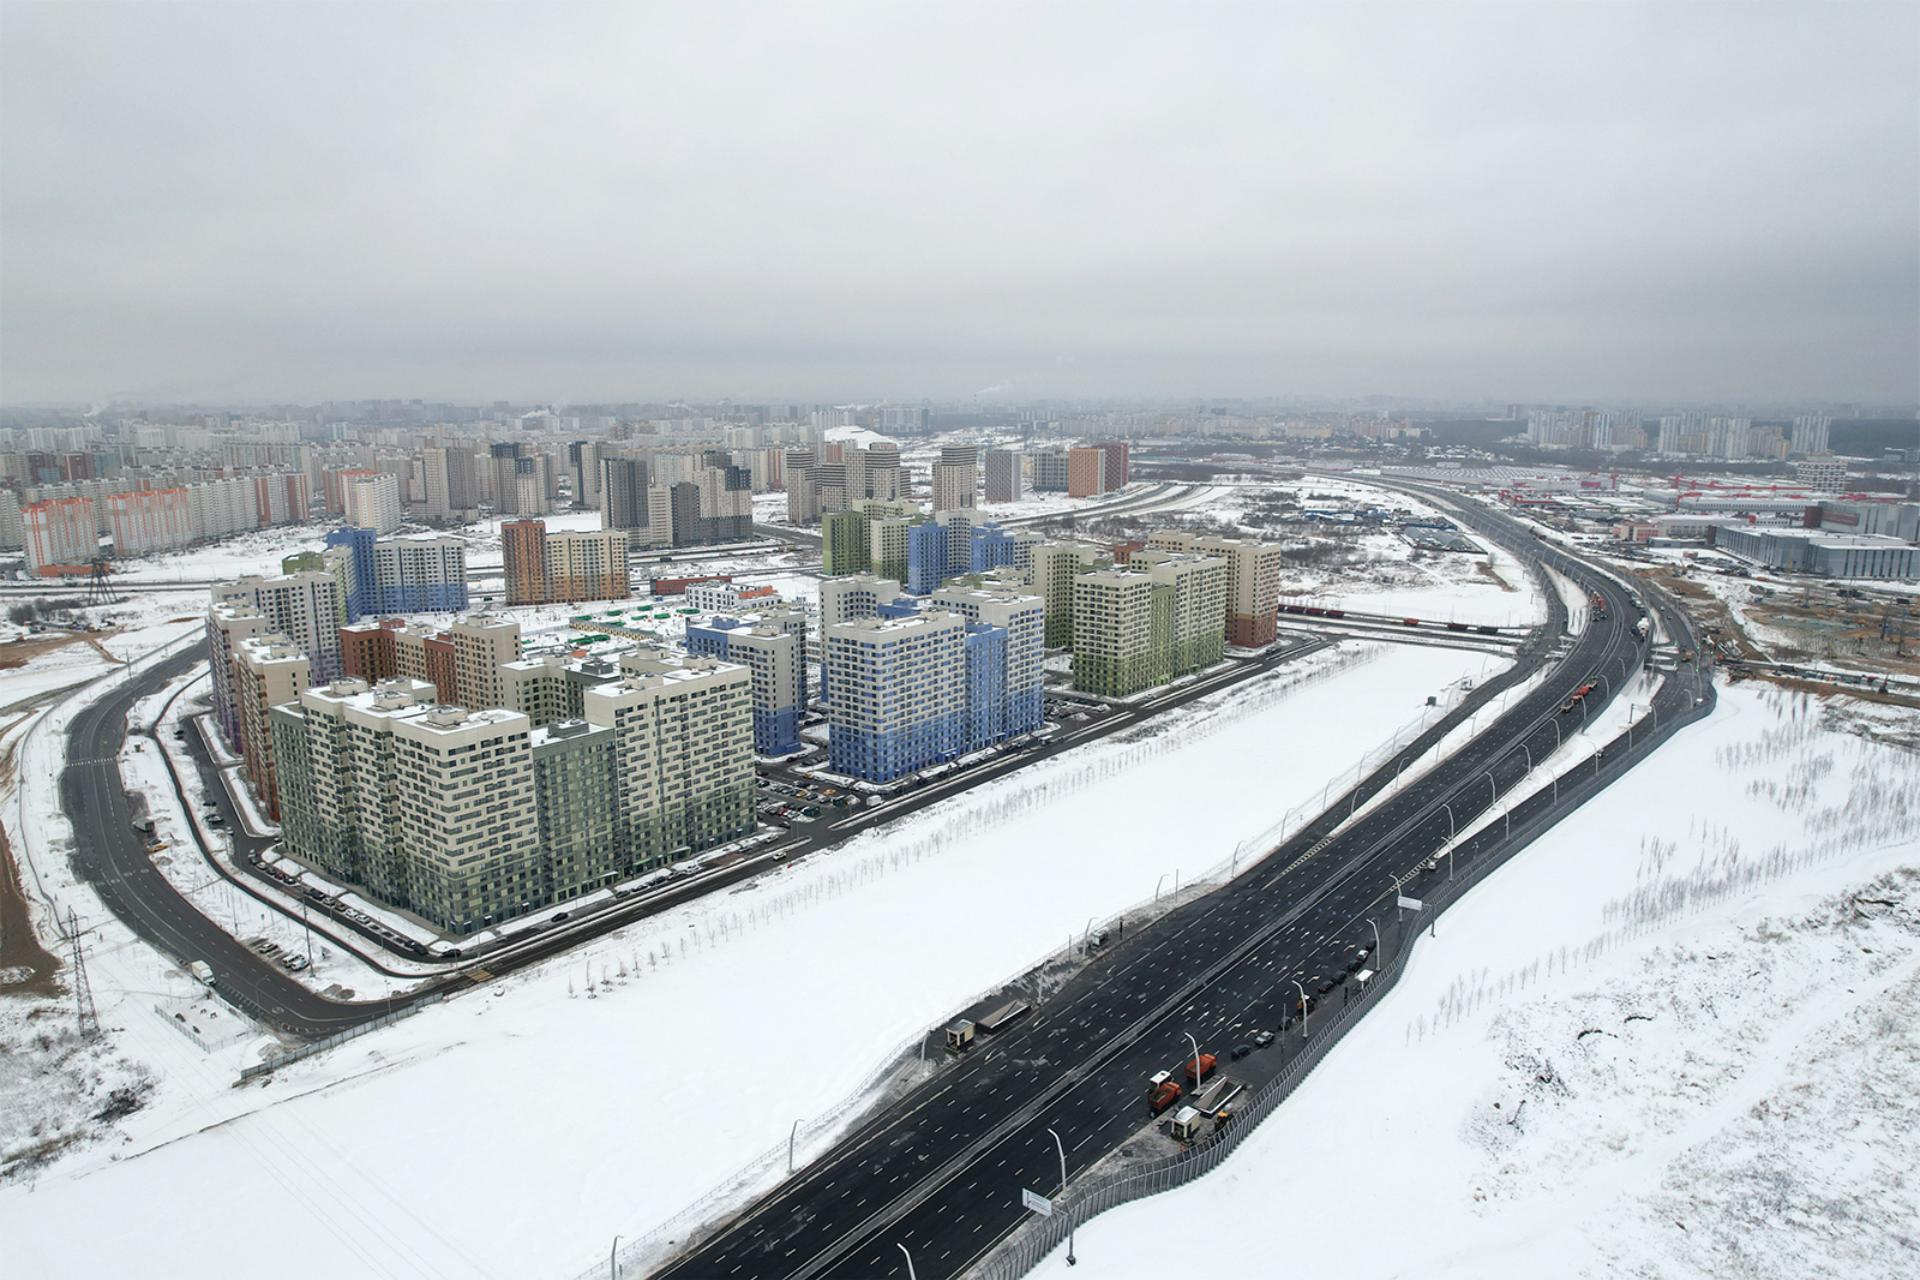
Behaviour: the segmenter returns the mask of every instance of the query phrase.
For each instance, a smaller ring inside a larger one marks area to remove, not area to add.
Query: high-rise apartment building
[[[969,750],[975,750],[1040,728],[1044,721],[1044,603],[1038,595],[1010,588],[955,586],[934,593],[929,606],[953,611],[968,622],[970,646],[981,627],[996,628],[1005,634],[999,642],[975,645],[969,656],[968,688]],[[997,663],[997,669],[982,673],[981,662]]]
[[[815,449],[789,449],[785,455],[782,469],[784,474],[787,497],[787,520],[794,525],[817,522],[821,515],[820,500],[815,472],[819,458]]]
[[[539,843],[537,862],[545,882],[544,903],[560,903],[617,883],[625,868],[618,840],[618,760],[614,730],[575,718],[533,728],[530,737]]]
[[[525,716],[506,710],[436,706],[419,715],[395,720],[392,728],[402,842],[411,865],[411,909],[444,929],[464,933],[526,913],[551,901],[538,861],[539,844],[529,724]]]
[[[1197,535],[1175,530],[1155,530],[1148,535],[1147,549],[1159,551],[1198,552],[1225,561],[1228,567],[1226,633],[1226,643],[1243,647],[1258,647],[1273,643],[1277,636],[1277,617],[1284,552],[1277,544]]]
[[[345,624],[339,628],[342,676],[364,680],[371,684],[392,678],[398,674],[394,633],[404,628],[404,621],[396,616]]]
[[[643,530],[648,528],[650,520],[648,493],[651,486],[651,472],[647,461],[643,457],[602,455],[599,460],[601,479],[600,496],[601,522],[604,529]]]
[[[195,541],[187,490],[183,487],[117,493],[107,498],[107,510],[116,557],[138,556],[181,549]]]
[[[1848,480],[1848,466],[1845,459],[1826,454],[1803,457],[1794,462],[1794,471],[1797,482],[1819,493],[1838,494],[1846,489]]]
[[[1031,582],[1045,605],[1046,645],[1056,648],[1073,646],[1074,592],[1075,577],[1082,572],[1111,562],[1110,554],[1103,548],[1091,544],[1068,542],[1044,543],[1031,547]]]
[[[272,623],[250,603],[229,603],[215,602],[209,610],[207,624],[207,644],[212,706],[216,724],[230,749],[238,751],[240,744],[240,717],[233,687],[233,660],[242,642],[254,637],[265,637],[274,635]]]
[[[969,445],[947,445],[942,447],[940,455],[932,470],[932,507],[935,513],[975,508],[978,488],[978,447]]]
[[[455,619],[446,633],[452,644],[454,659],[454,703],[470,709],[490,709],[508,706],[500,666],[519,659],[521,631],[518,622],[492,615],[476,615]]]
[[[1056,447],[1036,451],[1031,454],[1033,489],[1037,492],[1067,492],[1070,484],[1070,458],[1068,450]]]
[[[480,504],[479,493],[478,460],[470,447],[461,445],[430,446],[421,453],[423,486],[425,492],[424,513],[426,520],[442,524],[470,522],[476,518]]]
[[[829,755],[833,769],[875,782],[886,782],[964,753],[968,739],[967,702],[966,622],[958,614],[942,611],[895,617],[858,618],[824,627],[824,683],[831,685]]]
[[[366,612],[388,614],[422,612],[455,612],[468,607],[468,589],[464,540],[448,536],[419,534],[379,540],[373,544],[375,596]]]
[[[745,834],[753,829],[755,796],[751,676],[745,667],[699,658],[680,660],[664,658],[623,663],[628,670],[620,679],[589,689],[585,696],[586,722],[614,729],[618,760],[616,838],[629,868],[646,869]]]
[[[573,441],[568,444],[567,453],[572,491],[572,504],[575,509],[595,509],[599,507],[601,496],[602,470],[600,463],[600,444],[594,441]]]
[[[822,529],[824,572],[831,577],[866,572],[871,566],[870,521],[865,511],[851,509],[826,513],[821,519]]]
[[[338,582],[330,572],[300,572],[272,577],[244,577],[214,588],[214,604],[231,603],[249,605],[266,618],[269,631],[280,635],[308,656],[314,683],[328,682],[340,673],[340,644],[338,630],[341,617]]]
[[[55,576],[65,573],[84,573],[99,551],[95,509],[90,498],[76,497],[42,501],[26,505],[21,512],[26,572],[33,576]]]
[[[1791,427],[1790,450],[1795,455],[1828,455],[1831,418],[1827,414],[1816,414],[1796,416]]]
[[[1068,472],[1067,493],[1072,497],[1094,496],[1106,492],[1111,486],[1107,474],[1109,455],[1102,447],[1075,447],[1068,451]]]
[[[1093,445],[1106,455],[1103,477],[1105,490],[1113,490],[1125,486],[1130,479],[1129,443],[1125,441],[1105,441]]]
[[[985,470],[985,501],[1002,503],[1019,501],[1023,495],[1022,454],[1012,450],[991,450],[986,453]]]
[[[354,474],[345,484],[344,493],[346,524],[372,530],[379,535],[391,533],[400,526],[403,514],[399,482],[393,474],[382,471],[367,471]]]
[[[782,609],[762,618],[717,615],[704,624],[687,626],[686,641],[689,654],[714,658],[746,667],[751,674],[754,751],[760,756],[783,756],[802,749],[799,732],[807,701],[805,615]]]
[[[1134,554],[1125,568],[1098,569],[1080,573],[1073,579],[1073,687],[1105,697],[1124,698],[1219,661],[1224,653],[1228,565],[1209,556],[1143,550]]]
[[[618,679],[623,672],[617,662],[604,657],[573,658],[550,653],[500,663],[503,705],[527,715],[535,727],[584,718],[586,690]]]
[[[501,526],[507,604],[511,605],[626,598],[630,593],[628,534],[622,530],[576,531],[549,531],[543,520],[504,521]]]
[[[304,653],[280,636],[252,636],[240,640],[232,657],[231,690],[239,725],[239,745],[247,778],[270,819],[279,819],[279,799],[269,715],[271,707],[295,701],[310,686],[311,665]]]

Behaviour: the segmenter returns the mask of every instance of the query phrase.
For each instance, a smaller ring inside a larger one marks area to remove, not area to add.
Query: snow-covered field
[[[1920,1271],[1920,1187],[1912,1138],[1920,1103],[1920,772],[1911,753],[1835,731],[1817,703],[1744,686],[1723,692],[1720,708],[1509,864],[1442,919],[1398,988],[1339,1045],[1295,1096],[1217,1171],[1180,1190],[1094,1218],[1077,1236],[1081,1263],[1120,1280],[1157,1280],[1190,1265],[1206,1274],[1338,1276],[1906,1276]],[[1277,1222],[1274,1206],[1311,1207],[1311,1225]]]
[[[429,1011],[246,1090],[229,1088],[244,1047],[203,1056],[153,1014],[140,993],[156,984],[151,955],[139,947],[104,948],[93,978],[108,1022],[162,1081],[147,1107],[121,1122],[122,1141],[73,1154],[26,1185],[0,1186],[0,1233],[22,1272],[110,1273],[158,1257],[196,1257],[209,1272],[240,1271],[270,1257],[276,1276],[553,1274],[589,1264],[616,1232],[637,1237],[783,1139],[790,1120],[833,1109],[904,1041],[1061,944],[1086,921],[1150,896],[1163,873],[1193,875],[1415,715],[1428,694],[1483,666],[1483,655],[1394,647],[1339,675],[1304,684],[1292,669],[936,807],[838,852],[640,924],[569,957]],[[1140,803],[1143,781],[1162,797],[1205,794],[1207,804]],[[219,1187],[220,1225],[209,1233],[202,1204]],[[701,1116],[697,1142],[672,1118],[691,1107]],[[77,1232],[75,1225],[112,1216],[114,1232]]]

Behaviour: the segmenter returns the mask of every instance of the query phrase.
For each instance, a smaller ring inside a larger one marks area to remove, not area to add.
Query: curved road
[[[1643,661],[1633,610],[1621,586],[1493,516],[1462,512],[1463,520],[1490,532],[1527,559],[1543,558],[1610,601],[1609,615],[1576,638],[1539,687],[1521,696],[1473,740],[1350,823],[1343,815],[1390,788],[1401,763],[1416,758],[1451,725],[1443,721],[1236,882],[1132,932],[1018,1023],[864,1122],[810,1166],[728,1222],[662,1273],[673,1278],[902,1275],[902,1245],[923,1280],[964,1274],[1022,1221],[1021,1188],[1056,1191],[1062,1175],[1049,1127],[1061,1135],[1070,1180],[1144,1129],[1146,1079],[1190,1057],[1188,1035],[1254,1088],[1279,1074],[1311,1028],[1296,1025],[1302,988],[1310,999],[1344,999],[1343,974],[1360,947],[1399,948],[1407,936],[1393,904],[1400,888],[1415,896],[1451,869],[1434,855],[1585,723],[1591,710],[1562,710],[1571,690],[1592,682],[1595,712]],[[1481,699],[1523,680],[1549,656],[1537,641],[1514,670],[1476,693]],[[1259,1028],[1287,1030],[1275,1045],[1229,1065],[1226,1051]],[[1694,701],[1669,679],[1657,700],[1670,721]],[[1565,619],[1558,592],[1548,590],[1551,638]]]

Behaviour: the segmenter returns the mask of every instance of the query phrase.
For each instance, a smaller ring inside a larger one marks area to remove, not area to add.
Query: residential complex
[[[533,716],[514,708],[449,706],[427,682],[402,678],[373,683],[349,677],[302,691],[269,711],[285,853],[451,932],[465,933],[586,892],[753,829],[751,674],[741,665],[654,656],[579,682],[582,714],[535,725]],[[530,681],[507,678],[522,695]]]
[[[25,552],[25,564],[28,575],[45,576],[84,572],[99,552],[93,501],[84,497],[35,502],[21,509]]]
[[[1125,698],[1217,662],[1224,654],[1229,571],[1226,562],[1213,557],[1174,552],[1142,551],[1134,554],[1127,566],[1086,571],[1073,578],[1073,686],[1104,697]]]
[[[576,531],[549,531],[544,520],[528,519],[501,523],[506,602],[511,605],[627,598],[631,593],[628,535],[622,530]]]
[[[1224,560],[1228,567],[1226,643],[1242,647],[1258,647],[1273,643],[1276,638],[1280,582],[1284,553],[1281,546],[1245,540],[1214,537],[1169,530],[1156,530],[1148,535],[1146,548],[1159,551],[1198,552]]]
[[[807,704],[807,665],[805,616],[785,609],[754,617],[715,616],[704,624],[687,626],[686,641],[689,653],[737,663],[751,671],[753,741],[755,753],[761,756],[783,756],[801,750],[800,723]]]

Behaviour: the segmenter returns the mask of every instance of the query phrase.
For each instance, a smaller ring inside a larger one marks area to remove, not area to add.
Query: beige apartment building
[[[1228,567],[1226,642],[1239,647],[1258,647],[1273,643],[1277,636],[1277,615],[1284,554],[1280,545],[1248,540],[1206,536],[1174,530],[1155,530],[1148,535],[1147,549],[1158,551],[1196,552],[1224,560]]]
[[[1228,565],[1211,556],[1145,550],[1134,553],[1127,566],[1083,572],[1073,578],[1073,687],[1107,697],[1123,698],[1216,663],[1224,656]]]
[[[619,765],[618,804],[619,839],[629,865],[636,870],[661,865],[677,857],[742,835],[753,829],[755,792],[751,673],[744,667],[709,659],[629,658],[619,680],[597,685],[583,695],[587,723],[613,728]]]
[[[478,615],[456,619],[446,632],[453,645],[454,673],[454,704],[471,709],[494,709],[506,706],[504,681],[498,668],[519,658],[521,630],[517,622],[491,615]]]

